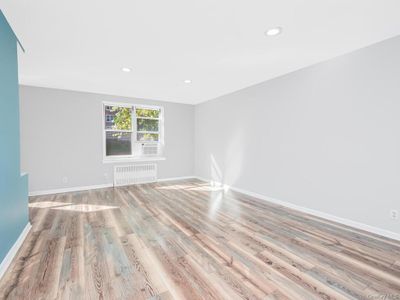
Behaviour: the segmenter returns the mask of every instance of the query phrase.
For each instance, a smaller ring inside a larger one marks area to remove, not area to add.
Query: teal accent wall
[[[0,9],[0,262],[2,261],[21,233],[28,222],[28,180],[27,175],[21,176],[20,165],[20,144],[19,109],[17,50],[17,39],[3,14]]]

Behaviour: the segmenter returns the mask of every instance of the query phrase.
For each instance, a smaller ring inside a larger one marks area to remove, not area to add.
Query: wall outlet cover
[[[400,219],[399,218],[399,211],[397,210],[392,210],[391,209],[390,214],[391,219],[396,220]]]

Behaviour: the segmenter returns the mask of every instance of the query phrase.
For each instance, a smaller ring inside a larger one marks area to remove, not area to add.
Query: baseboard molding
[[[273,198],[253,192],[231,186],[215,181],[207,179],[202,177],[196,176],[195,178],[205,182],[211,183],[211,184],[223,187],[224,190],[230,190],[234,191],[256,198],[276,204],[284,206],[295,210],[328,220],[357,229],[361,230],[385,237],[391,239],[395,240],[400,241],[400,234],[390,231],[355,221],[340,217],[335,216],[330,214],[300,206],[284,201]]]
[[[0,265],[0,279],[1,279],[7,270],[17,253],[25,239],[29,232],[32,226],[28,221],[28,223],[23,230],[17,240],[7,254],[3,260]]]
[[[112,183],[107,183],[109,184],[105,184],[86,186],[82,186],[66,188],[38,191],[34,191],[29,193],[29,196],[37,196],[55,194],[65,193],[72,192],[84,191],[98,189],[114,187]],[[194,176],[186,176],[182,177],[174,177],[170,178],[158,179],[157,182],[172,181],[179,180],[192,179],[196,177]]]

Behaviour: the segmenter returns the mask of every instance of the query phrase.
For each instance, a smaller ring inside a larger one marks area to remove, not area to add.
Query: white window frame
[[[116,102],[112,102],[104,101],[102,104],[102,124],[103,146],[103,163],[125,162],[128,161],[149,161],[166,160],[162,155],[164,147],[164,108],[161,106],[157,106],[141,104],[136,104]],[[132,151],[134,151],[134,144],[158,144],[159,146],[160,152],[158,156],[148,157],[132,153],[132,155],[120,155],[106,156],[106,134],[111,131],[122,132],[131,132],[131,143]],[[105,107],[107,106],[127,107],[132,109],[131,118],[132,130],[111,130],[105,128]],[[138,117],[144,119],[158,119],[159,125],[158,132],[142,131],[137,131],[137,123],[136,110],[137,108],[146,109],[153,109],[160,110],[159,118],[154,118]],[[137,141],[137,133],[156,133],[160,136],[158,141]]]

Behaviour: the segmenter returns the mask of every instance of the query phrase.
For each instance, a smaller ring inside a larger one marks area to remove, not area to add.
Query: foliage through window
[[[105,157],[125,156],[123,157],[146,155],[143,151],[144,145],[149,144],[153,144],[158,150],[162,140],[162,109],[158,107],[135,106],[122,104],[104,104],[104,125],[105,147]]]
[[[159,140],[159,122],[160,110],[138,108],[136,109],[137,133],[137,141],[146,142],[156,141],[157,143]]]

